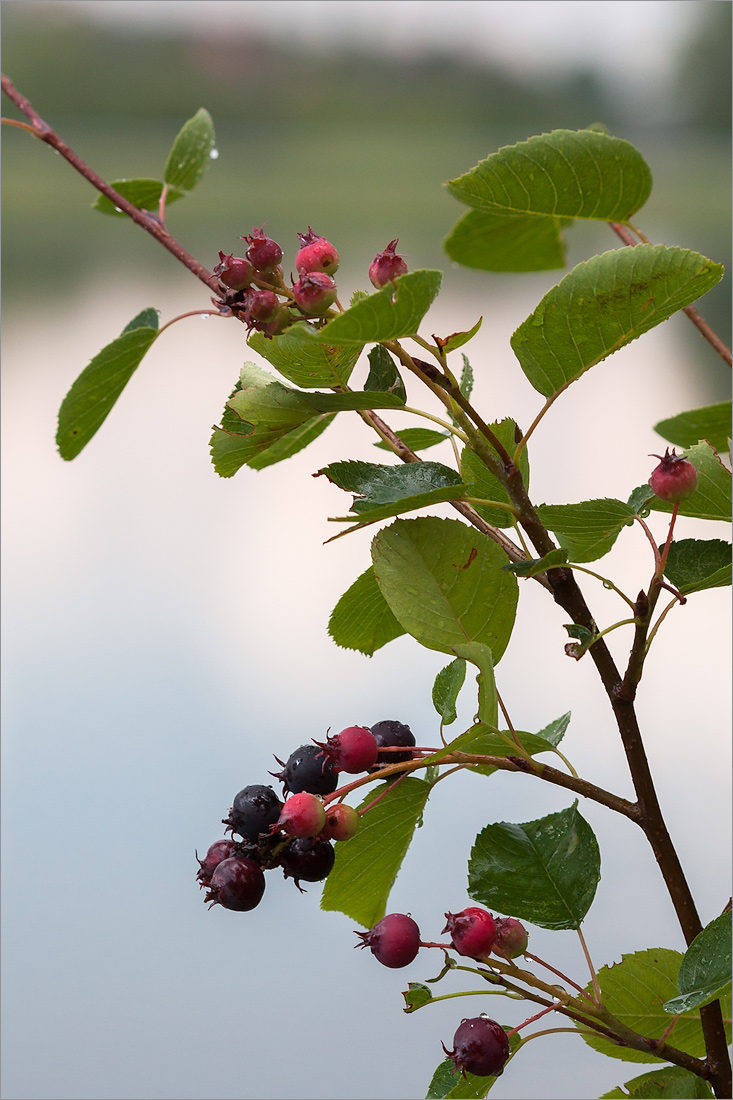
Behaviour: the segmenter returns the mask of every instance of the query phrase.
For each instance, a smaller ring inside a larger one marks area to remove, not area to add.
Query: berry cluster
[[[416,958],[420,947],[452,947],[460,955],[485,961],[490,952],[506,960],[513,960],[526,952],[528,943],[528,933],[519,921],[510,917],[496,917],[480,907],[468,907],[459,913],[445,913],[447,923],[443,931],[450,933],[451,945],[422,942],[419,927],[410,915],[398,913],[388,914],[369,931],[355,933],[361,941],[356,947],[369,947],[381,965],[397,969],[408,965]],[[481,1016],[463,1021],[454,1035],[453,1051],[444,1050],[457,1069],[481,1076],[499,1076],[510,1054],[508,1037],[503,1027],[495,1021]]]
[[[304,318],[327,320],[332,306],[337,303],[337,287],[333,277],[339,266],[339,254],[333,245],[309,226],[306,233],[298,235],[300,247],[294,259],[298,280],[292,278],[290,288],[284,282],[282,265],[283,251],[279,244],[265,234],[264,227],[252,229],[250,234],[239,238],[248,244],[243,258],[219,251],[219,262],[212,271],[218,280],[221,297],[213,300],[220,313],[236,316],[249,326],[270,336],[279,335],[293,323]],[[405,260],[395,252],[398,240],[392,240],[383,252],[377,254],[369,268],[369,278],[373,285],[380,289],[408,270]]]
[[[303,745],[296,749],[285,762],[275,757],[282,770],[269,773],[283,784],[282,801],[271,785],[255,784],[243,788],[235,796],[227,817],[223,821],[233,838],[214,841],[199,864],[197,878],[201,887],[207,890],[205,901],[233,910],[246,911],[256,908],[265,892],[265,871],[280,866],[286,878],[293,878],[299,890],[301,881],[316,882],[324,880],[333,868],[335,857],[332,841],[348,841],[357,831],[360,818],[355,808],[336,800],[339,773],[356,774],[378,770],[386,763],[411,758],[415,739],[408,726],[396,721],[382,721],[373,727],[351,726],[323,742]]]

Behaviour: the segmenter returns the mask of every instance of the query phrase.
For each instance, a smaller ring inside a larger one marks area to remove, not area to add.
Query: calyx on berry
[[[664,456],[655,455],[651,457],[660,457],[660,463],[652,473],[649,479],[649,483],[656,496],[661,500],[670,503],[677,503],[685,499],[693,493],[697,487],[698,477],[696,468],[689,460],[682,455],[677,455],[674,447],[672,450],[666,449]]]
[[[306,234],[297,234],[301,247],[295,257],[295,265],[299,274],[317,272],[333,275],[339,267],[339,254],[333,245],[325,238],[316,234],[309,226]]]
[[[304,315],[316,317],[321,316],[326,312],[336,299],[337,295],[337,288],[333,279],[324,272],[316,271],[312,272],[303,272],[293,287],[293,298],[295,303]]]
[[[317,795],[304,791],[293,795],[286,801],[277,823],[271,827],[273,831],[279,829],[294,837],[315,837],[321,832],[326,822],[326,814],[323,804]]]
[[[395,250],[399,239],[394,239],[387,246],[383,252],[377,254],[371,264],[368,273],[370,281],[377,289],[381,289],[396,278],[407,273],[408,269],[403,257],[397,254]]]
[[[212,874],[209,892],[206,896],[205,900],[231,910],[240,911],[248,911],[254,909],[261,901],[265,888],[264,873],[258,864],[248,858],[231,857],[220,862]]]
[[[326,742],[314,742],[322,749],[325,756],[337,770],[351,774],[357,774],[366,770],[376,763],[378,752],[378,745],[371,731],[365,727],[353,726],[345,729],[333,737],[328,737]]]
[[[254,269],[249,260],[219,251],[220,262],[213,269],[213,273],[224,287],[234,290],[241,290],[248,287],[254,275]]]
[[[465,1077],[466,1071],[479,1076],[497,1076],[501,1074],[510,1054],[509,1040],[503,1027],[498,1023],[483,1016],[463,1020],[455,1033],[453,1042],[454,1046],[452,1051],[448,1051],[443,1043],[443,1050]]]
[[[246,241],[248,245],[246,252],[246,257],[257,272],[266,273],[274,271],[281,262],[283,255],[282,248],[272,239],[265,234],[264,227],[260,228],[253,227],[251,234],[239,238]]]
[[[355,933],[363,942],[354,946],[363,948],[368,946],[379,962],[390,968],[401,968],[408,965],[414,960],[418,953],[420,945],[420,931],[418,925],[409,915],[394,913],[387,915],[369,931]]]
[[[496,935],[492,950],[496,954],[507,959],[514,959],[525,953],[528,945],[528,934],[526,928],[517,920],[511,917],[503,918],[495,917]]]
[[[224,839],[213,843],[207,851],[203,860],[199,860],[199,869],[196,877],[202,887],[209,885],[214,871],[219,864],[233,855],[236,849],[236,843],[232,840]]]
[[[447,922],[443,932],[449,932],[455,949],[459,954],[476,959],[482,958],[490,953],[495,940],[496,928],[494,917],[486,910],[476,907],[469,907],[457,914],[445,913]]]

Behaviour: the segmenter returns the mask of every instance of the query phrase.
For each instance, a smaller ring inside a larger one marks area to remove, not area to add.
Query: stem
[[[634,602],[612,582],[607,578],[583,566],[574,564],[567,566],[576,571],[585,573],[601,581],[604,588],[615,591],[632,609],[634,606]]]
[[[467,436],[461,431],[444,420],[423,410],[417,409],[406,405],[399,411],[407,412],[420,417],[431,420],[462,440],[465,444],[468,442]]]
[[[525,951],[524,957],[528,958],[540,965],[549,970],[562,980],[577,990],[585,998],[591,999],[589,994],[585,990],[566,975],[561,972],[551,965],[532,953]]]
[[[204,309],[199,309],[186,312],[173,318],[164,324],[159,330],[158,335],[177,322],[192,316],[213,316],[228,319],[225,315],[216,310]]]
[[[595,1003],[599,1005],[602,1004],[602,999],[596,971],[593,965],[582,930],[579,927],[576,931],[590,971],[594,994]]]

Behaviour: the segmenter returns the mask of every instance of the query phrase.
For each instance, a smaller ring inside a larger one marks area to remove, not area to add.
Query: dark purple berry
[[[528,934],[526,928],[517,920],[511,917],[503,918],[497,917],[495,922],[496,926],[496,935],[492,950],[495,954],[508,959],[514,959],[525,953],[528,945]]]
[[[360,822],[360,816],[354,808],[344,803],[335,803],[327,808],[325,825],[320,834],[321,839],[342,841],[350,839],[357,832]]]
[[[351,774],[357,774],[367,770],[374,765],[377,759],[378,748],[377,743],[371,731],[365,727],[353,726],[343,730],[336,736],[327,738],[326,743],[316,742],[337,770]]]
[[[339,267],[339,255],[334,246],[325,238],[316,234],[309,225],[307,234],[297,234],[301,247],[296,256],[295,261],[296,270],[301,274],[309,272],[323,272],[329,275],[333,275]]]
[[[209,886],[213,872],[222,861],[232,856],[236,848],[234,840],[224,839],[216,842],[210,846],[203,860],[199,860],[199,869],[196,876],[202,886]]]
[[[261,834],[269,835],[270,827],[278,821],[283,805],[271,786],[251,785],[238,792],[233,801],[228,818],[223,820],[234,833],[241,835],[245,840],[256,843]]]
[[[369,268],[369,279],[376,288],[380,289],[409,270],[402,256],[397,255],[395,251],[398,240],[397,238],[389,243],[385,250],[376,256]]]
[[[655,455],[650,457],[657,457],[661,459],[660,463],[652,473],[649,479],[649,483],[653,491],[658,498],[668,503],[676,503],[685,499],[693,493],[697,486],[698,476],[695,466],[682,455],[677,455],[674,447],[671,452],[667,449],[664,456]]]
[[[417,956],[420,945],[420,931],[418,925],[409,915],[396,913],[387,915],[370,930],[363,933],[356,933],[362,941],[357,947],[369,947],[379,962],[390,968],[399,968],[409,965]]]
[[[253,228],[251,234],[240,238],[247,242],[246,258],[258,272],[272,272],[280,264],[283,254],[281,247],[264,233],[264,228]]]
[[[376,741],[379,748],[386,748],[394,746],[412,746],[416,744],[415,738],[408,726],[396,720],[384,720],[371,727],[371,732]],[[388,763],[395,763],[409,760],[413,757],[411,752],[378,752],[377,762],[381,764]]]
[[[482,958],[490,953],[496,936],[496,925],[493,915],[482,908],[470,907],[456,914],[446,913],[447,923],[443,931],[450,933],[454,948],[459,954],[476,959]]]
[[[213,274],[217,276],[223,286],[233,290],[241,290],[248,287],[254,275],[254,269],[249,260],[239,257],[235,257],[231,254],[227,255],[219,251],[220,262],[213,268]]]
[[[302,313],[310,317],[318,317],[324,314],[337,298],[337,288],[333,279],[328,275],[322,272],[303,272],[293,287],[293,300]]]
[[[322,801],[315,795],[305,791],[293,795],[286,801],[276,825],[272,826],[273,830],[278,829],[294,837],[315,837],[321,832],[326,822],[326,814]]]
[[[334,865],[335,855],[332,845],[328,841],[315,838],[296,838],[282,854],[280,862],[283,869],[285,878],[294,878],[296,886],[300,889],[299,881],[316,882],[321,881],[327,877]]]
[[[463,1020],[454,1036],[454,1051],[448,1051],[443,1043],[443,1050],[465,1077],[466,1071],[479,1076],[497,1076],[501,1074],[509,1057],[510,1049],[508,1037],[500,1024],[482,1016]]]
[[[264,874],[259,865],[247,858],[232,857],[222,861],[215,869],[211,879],[210,890],[205,900],[234,911],[248,911],[254,909],[262,898],[265,888]]]
[[[291,754],[281,772],[271,774],[282,781],[285,793],[298,793],[302,791],[323,795],[329,794],[336,789],[338,782],[338,772],[316,744],[302,746]],[[284,763],[276,757],[277,763]]]

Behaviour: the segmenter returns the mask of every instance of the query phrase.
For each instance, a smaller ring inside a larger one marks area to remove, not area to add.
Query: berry
[[[486,910],[475,907],[469,907],[456,914],[446,913],[447,924],[443,931],[450,933],[454,948],[459,954],[476,959],[480,959],[489,954],[496,936],[496,925],[493,916]]]
[[[367,770],[377,761],[378,748],[377,743],[371,731],[365,727],[354,726],[344,729],[334,737],[328,737],[326,743],[314,742],[322,749],[324,754],[339,771],[351,774],[357,774]]]
[[[296,886],[300,889],[299,880],[311,882],[316,882],[324,880],[333,868],[335,857],[332,845],[326,840],[306,838],[296,838],[281,855],[281,863],[285,878],[293,877]]]
[[[213,274],[217,276],[221,284],[229,289],[238,290],[246,288],[250,283],[254,275],[254,269],[251,263],[245,258],[235,257],[231,254],[227,255],[219,251],[220,262],[213,268]]]
[[[215,869],[211,879],[210,890],[205,900],[234,911],[248,911],[254,909],[262,898],[265,888],[265,880],[263,871],[256,863],[246,858],[232,857],[222,861]]]
[[[323,272],[329,275],[333,275],[339,267],[339,254],[332,244],[325,238],[314,233],[309,225],[307,234],[297,234],[301,247],[295,257],[295,265],[299,274],[317,272]]]
[[[280,334],[290,327],[290,326],[296,318],[287,305],[281,304],[269,322],[256,322],[254,326],[269,336],[275,336]]]
[[[360,816],[354,808],[344,803],[336,803],[326,809],[326,823],[320,834],[321,839],[344,841],[349,839],[357,832],[360,822]]]
[[[213,872],[222,861],[232,856],[236,848],[234,840],[224,839],[216,842],[210,846],[203,860],[199,860],[199,869],[196,877],[202,887],[209,885]]]
[[[497,1076],[501,1074],[509,1056],[510,1050],[508,1037],[500,1024],[485,1017],[482,1016],[463,1020],[454,1035],[454,1050],[449,1051],[443,1046],[446,1055],[453,1061],[456,1068],[461,1070],[464,1076],[466,1071],[479,1076]]]
[[[420,945],[420,930],[415,921],[408,915],[395,913],[387,915],[370,930],[363,933],[356,933],[362,941],[357,947],[369,947],[379,962],[390,968],[401,968],[408,965],[414,960],[418,953]]]
[[[337,298],[337,289],[334,280],[328,275],[322,272],[304,272],[293,286],[293,296],[295,303],[305,316],[322,316]]]
[[[698,477],[696,469],[692,463],[682,455],[677,456],[674,447],[671,452],[667,449],[664,456],[654,455],[662,460],[652,473],[649,479],[649,483],[656,496],[667,503],[676,503],[685,499],[693,493],[697,486]]]
[[[398,239],[391,241],[383,252],[377,254],[369,268],[368,276],[371,282],[376,288],[380,289],[398,277],[407,273],[408,268],[402,256],[397,255],[395,251]]]
[[[495,954],[508,959],[513,959],[525,953],[528,943],[528,933],[524,926],[514,918],[501,918],[497,917],[495,921],[496,929],[496,935],[492,950]]]
[[[371,727],[371,732],[377,743],[378,747],[407,746],[412,746],[416,744],[415,738],[408,726],[396,720],[384,720]],[[412,759],[411,751],[403,752],[378,752],[377,763],[396,763]]]
[[[277,824],[271,827],[273,831],[279,829],[294,837],[314,837],[320,833],[326,822],[326,814],[322,801],[315,795],[305,791],[293,795],[286,801]]]
[[[245,320],[247,324],[252,325],[256,322],[267,322],[273,319],[280,304],[278,297],[273,291],[253,288],[248,293],[245,300]]]
[[[247,241],[246,258],[258,272],[271,272],[275,270],[282,260],[283,253],[281,247],[264,233],[264,228],[253,228],[250,235],[238,238]]]
[[[284,792],[296,793],[307,791],[314,794],[325,795],[335,790],[338,783],[338,772],[324,755],[322,750],[315,744],[301,746],[291,754],[280,773],[269,773],[282,781]],[[277,763],[284,764],[276,756]]]
[[[233,801],[228,818],[224,820],[233,833],[239,834],[246,840],[255,843],[261,834],[269,834],[270,827],[278,821],[283,805],[271,786],[251,785],[238,792]]]

